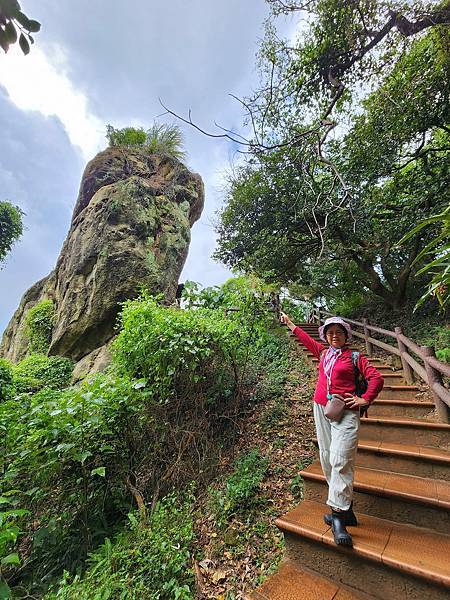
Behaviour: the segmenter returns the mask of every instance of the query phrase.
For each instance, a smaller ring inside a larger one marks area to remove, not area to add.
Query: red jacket
[[[332,372],[330,392],[342,395],[355,393],[355,376],[352,358],[352,351],[348,348],[344,348],[335,365]],[[323,359],[322,352],[329,347],[316,341],[300,328],[296,327],[293,332],[303,345],[312,352],[314,356],[320,360],[318,368],[319,372],[318,379],[314,396],[314,401],[322,405],[326,405],[327,401],[327,383],[323,368]],[[375,367],[369,364],[368,359],[359,353],[357,364],[359,370],[368,382],[368,390],[361,396],[371,403],[376,398],[383,387],[384,381],[383,377]]]

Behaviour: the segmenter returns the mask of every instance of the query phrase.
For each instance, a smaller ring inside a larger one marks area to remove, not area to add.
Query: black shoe
[[[346,526],[357,526],[358,524],[356,516],[353,510],[353,502],[352,502],[349,509],[341,514],[345,515],[345,520],[344,522]],[[324,522],[329,526],[333,525],[332,524],[332,515],[330,514],[325,514],[324,517]]]
[[[341,545],[351,547],[353,546],[352,538],[346,529],[345,520],[345,511],[344,513],[332,510],[331,519],[331,525],[334,537],[334,540],[337,545]]]

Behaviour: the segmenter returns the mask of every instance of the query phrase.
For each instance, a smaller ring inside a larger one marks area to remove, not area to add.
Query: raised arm
[[[281,322],[286,324],[289,328],[306,348],[311,351],[316,358],[320,359],[321,354],[325,348],[325,346],[315,340],[299,327],[295,325],[285,313],[281,313]]]

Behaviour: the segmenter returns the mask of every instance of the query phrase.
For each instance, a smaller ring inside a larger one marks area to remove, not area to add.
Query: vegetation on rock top
[[[184,139],[181,131],[178,126],[171,124],[159,123],[154,123],[147,131],[142,128],[127,127],[122,129],[115,129],[112,125],[107,125],[107,131],[106,135],[108,142],[111,147],[119,147],[140,149],[150,154],[164,154],[181,160],[185,159],[186,155],[183,149]]]

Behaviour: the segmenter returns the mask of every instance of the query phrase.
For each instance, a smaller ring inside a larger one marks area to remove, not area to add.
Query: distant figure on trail
[[[281,313],[281,322],[287,325],[301,342],[319,361],[319,371],[313,405],[315,425],[319,447],[320,461],[329,487],[327,503],[331,508],[331,514],[324,515],[325,522],[332,527],[335,543],[340,545],[353,546],[352,539],[345,526],[357,526],[357,520],[353,510],[353,491],[354,467],[357,448],[360,423],[360,412],[368,407],[375,399],[383,388],[384,380],[379,371],[361,354],[353,352],[346,344],[353,338],[350,327],[341,317],[330,317],[319,329],[319,335],[326,345],[317,342],[299,327],[295,326],[286,314]]]

